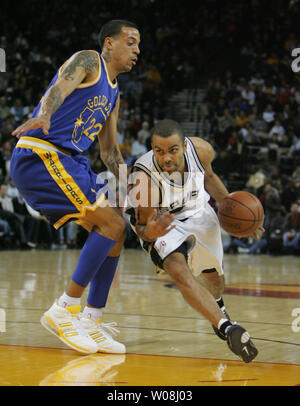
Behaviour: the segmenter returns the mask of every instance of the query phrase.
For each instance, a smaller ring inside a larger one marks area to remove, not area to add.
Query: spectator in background
[[[18,194],[18,196],[12,198],[13,209],[15,213],[21,221],[26,235],[26,240],[29,241],[30,246],[35,247],[34,241],[37,241],[37,233],[35,233],[36,229],[36,218],[42,218],[39,213],[35,212],[39,215],[32,216],[28,209],[28,206],[22,196]]]
[[[142,155],[147,152],[147,149],[144,143],[143,142],[143,136],[140,136],[140,137],[137,135],[133,142],[131,146],[131,150],[130,154],[134,159],[134,160],[138,158]]]
[[[243,99],[244,100],[251,106],[253,106],[255,103],[255,93],[252,86],[248,85],[246,85],[246,87],[242,90],[241,95]]]
[[[136,72],[135,72],[130,76],[130,80],[127,83],[124,90],[124,95],[128,101],[129,105],[133,106],[135,107],[140,105],[143,88],[142,82],[137,78]]]
[[[274,134],[277,134],[279,140],[282,140],[285,134],[285,130],[283,126],[281,124],[279,120],[275,120],[275,122],[273,126],[271,128],[269,133],[269,137],[272,138]]]
[[[9,178],[7,185],[7,197],[11,198],[11,199],[20,197],[19,196],[19,192],[18,190],[15,186],[11,178]]]
[[[13,200],[7,196],[7,184],[1,184],[0,189],[0,218],[7,221],[10,227],[16,238],[16,248],[19,243],[19,247],[25,249],[32,248],[32,245],[28,243],[24,229],[22,220],[18,216],[14,211]]]
[[[126,129],[124,135],[123,141],[122,144],[119,145],[119,147],[125,163],[126,163],[126,165],[130,167],[132,164],[134,160],[134,159],[131,154],[131,150],[133,142],[133,137],[132,133],[130,129]]]
[[[248,179],[246,183],[247,188],[250,188],[253,194],[257,195],[257,190],[263,186],[265,184],[266,176],[262,168],[261,167],[257,167],[253,165],[250,170],[249,178]]]
[[[279,190],[274,187],[269,183],[267,183],[264,188],[265,193],[265,197],[263,203],[264,208],[265,212],[265,215],[269,215],[271,216],[281,210],[282,205],[281,204],[281,199],[280,195]]]
[[[11,239],[12,235],[12,232],[8,222],[0,218],[0,248],[10,248]]]
[[[6,161],[2,152],[1,146],[0,148],[0,183],[4,181],[6,179],[7,171],[6,165]]]
[[[274,122],[275,118],[275,112],[274,112],[272,104],[268,104],[263,112],[263,118],[265,122],[269,125],[270,125]]]
[[[11,113],[14,117],[17,124],[21,122],[24,118],[28,116],[29,112],[29,107],[27,106],[23,106],[22,102],[20,98],[17,98],[14,103],[14,104],[11,108]]]
[[[293,202],[297,202],[298,197],[300,197],[300,195],[297,191],[297,189],[295,186],[295,182],[292,178],[288,178],[286,182],[283,183],[282,198],[282,203],[287,213],[290,209],[290,207]]]
[[[216,156],[212,163],[212,166],[215,172],[218,173],[222,180],[222,181],[226,183],[228,177],[231,172],[232,164],[232,159],[229,152],[227,150],[221,149],[219,153]]]
[[[290,212],[285,216],[284,227],[283,241],[283,245],[286,250],[286,253],[293,253],[297,252],[300,248],[300,218],[299,205],[296,203],[292,203],[290,208]]]
[[[252,76],[249,82],[250,85],[255,86],[259,86],[263,87],[265,83],[265,81],[262,76],[260,72],[258,72],[260,71],[256,72],[254,76]]]
[[[300,196],[300,166],[298,166],[293,172],[291,178],[293,180],[295,189],[296,189],[297,196]]]
[[[148,81],[152,81],[153,82],[157,85],[160,85],[162,81],[162,77],[161,74],[158,69],[154,64],[151,64],[147,70],[146,73],[146,77]]]
[[[138,132],[138,138],[142,144],[146,145],[146,141],[149,137],[150,135],[149,126],[149,122],[147,121],[143,121],[142,123],[142,127]]]
[[[3,122],[12,115],[11,109],[9,108],[7,99],[5,96],[1,96],[3,97],[0,97],[0,125],[2,120],[2,122]]]
[[[250,120],[245,111],[241,110],[240,110],[237,115],[236,118],[236,126],[242,128],[246,125],[245,124],[249,122]]]
[[[277,91],[277,87],[268,79],[265,84],[262,88],[263,92],[267,95],[276,95]]]

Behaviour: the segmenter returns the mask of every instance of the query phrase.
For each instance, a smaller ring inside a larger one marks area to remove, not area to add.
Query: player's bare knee
[[[90,215],[95,227],[99,229],[100,233],[108,236],[116,241],[120,240],[125,232],[126,223],[121,213],[113,208],[105,208],[94,213]]]
[[[126,223],[122,216],[117,216],[111,219],[111,223],[109,224],[110,232],[116,237],[114,238],[116,241],[120,241],[125,235],[125,231]]]

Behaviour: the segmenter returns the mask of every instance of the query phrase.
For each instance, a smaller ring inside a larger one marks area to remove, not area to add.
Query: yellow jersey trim
[[[99,80],[101,76],[101,64],[100,57],[98,52],[94,50],[90,50],[91,52],[95,52],[97,56],[98,60],[98,73],[96,78],[92,81],[82,83],[76,88],[84,88],[92,86],[96,84]]]
[[[55,150],[63,153],[67,155],[71,156],[71,152],[63,148],[57,146],[47,141],[38,138],[26,136],[22,136],[18,142],[16,146],[16,147],[20,147],[25,148],[30,147],[28,148],[34,147],[43,148],[47,150]]]
[[[112,83],[109,77],[109,76],[105,60],[104,59],[101,54],[101,58],[103,62],[107,77],[107,80],[110,86],[114,89],[116,88],[118,83],[116,79],[116,81],[115,84]]]
[[[95,211],[101,204],[106,198],[105,194],[101,193],[99,197],[95,202],[93,205],[85,206],[83,208],[81,212],[79,213],[73,213],[66,215],[61,218],[55,223],[53,225],[55,229],[58,229],[63,225],[69,220],[73,218],[74,218],[78,219],[78,223],[76,220],[76,223],[80,225],[80,219],[85,217],[86,213],[87,210],[91,211]]]

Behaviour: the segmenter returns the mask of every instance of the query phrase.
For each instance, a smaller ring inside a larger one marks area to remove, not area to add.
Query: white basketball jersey
[[[175,182],[170,179],[167,173],[162,170],[158,164],[152,150],[142,156],[135,162],[134,167],[138,168],[147,173],[160,189],[161,200],[159,206],[161,211],[168,211],[174,215],[175,219],[182,220],[194,216],[201,216],[205,206],[210,198],[204,187],[204,169],[199,159],[195,148],[190,139],[186,137],[187,149],[184,155],[188,171],[181,182]]]

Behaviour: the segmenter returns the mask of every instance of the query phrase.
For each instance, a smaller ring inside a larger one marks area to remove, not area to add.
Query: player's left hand
[[[44,134],[48,136],[48,131],[50,127],[50,117],[45,115],[42,115],[29,119],[18,127],[12,132],[12,135],[18,137],[16,138],[20,138],[26,131],[38,128],[41,128]]]

